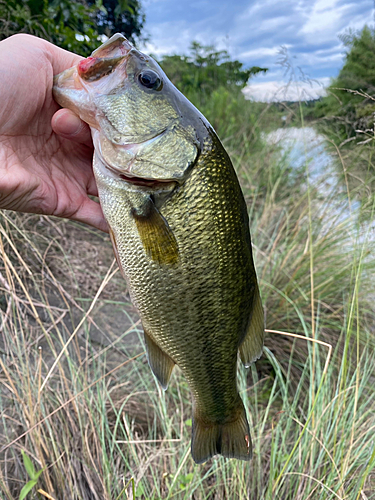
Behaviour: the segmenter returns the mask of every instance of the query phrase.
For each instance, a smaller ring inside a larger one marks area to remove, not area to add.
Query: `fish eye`
[[[160,91],[162,89],[163,85],[162,81],[158,74],[155,72],[151,70],[148,70],[141,72],[138,77],[138,79],[142,86],[143,86],[149,89],[156,90]]]

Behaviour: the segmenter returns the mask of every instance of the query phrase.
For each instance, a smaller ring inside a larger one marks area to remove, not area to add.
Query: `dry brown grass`
[[[140,321],[129,299],[124,280],[116,270],[108,237],[78,224],[40,216],[3,213],[0,222],[0,489],[5,499],[14,500],[29,479],[20,455],[23,449],[38,469],[45,469],[29,498],[117,500],[132,497],[132,486],[124,487],[132,477],[138,498],[225,499],[320,499],[343,498],[357,500],[357,491],[373,499],[371,437],[375,425],[372,368],[374,314],[372,280],[375,265],[369,255],[373,244],[367,240],[366,226],[332,209],[334,199],[323,199],[317,186],[303,187],[301,171],[293,173],[268,147],[249,160],[242,152],[232,151],[251,209],[252,236],[268,328],[293,332],[325,340],[335,348],[326,378],[322,379],[327,350],[305,341],[275,334],[267,335],[265,357],[247,374],[240,369],[240,389],[248,398],[254,432],[254,458],[251,465],[218,459],[197,468],[190,457],[191,406],[189,389],[177,368],[166,394],[155,383],[144,358]],[[292,450],[302,431],[297,451]],[[287,196],[293,186],[294,197]]]

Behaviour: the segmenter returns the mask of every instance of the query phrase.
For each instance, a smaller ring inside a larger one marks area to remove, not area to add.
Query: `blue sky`
[[[306,97],[314,97],[323,91],[323,86],[328,84],[331,77],[336,76],[343,63],[344,46],[337,36],[350,28],[356,30],[361,29],[366,23],[373,25],[374,0],[198,0],[194,1],[174,0],[143,0],[142,4],[146,15],[146,31],[150,37],[150,42],[143,47],[144,51],[158,55],[187,53],[190,44],[194,39],[204,44],[214,44],[220,49],[225,48],[232,56],[248,66],[256,65],[269,68],[267,75],[255,77],[251,81],[246,93],[256,99],[287,98],[297,98],[298,93]],[[306,76],[318,82],[299,83],[298,88],[293,84],[286,91],[285,87],[288,77],[284,75],[285,69],[278,64],[281,46],[287,50],[289,59],[295,68],[300,67]]]

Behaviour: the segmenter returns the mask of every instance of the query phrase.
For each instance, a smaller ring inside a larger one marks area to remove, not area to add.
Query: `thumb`
[[[84,144],[92,148],[93,146],[90,129],[88,125],[84,122],[73,112],[65,108],[64,108],[57,111],[53,116],[51,122],[52,128],[56,134],[72,141],[82,144]]]
[[[87,197],[80,207],[70,218],[70,219],[85,223],[100,230],[104,232],[109,233],[109,227],[104,217],[101,207],[99,203],[94,201]]]

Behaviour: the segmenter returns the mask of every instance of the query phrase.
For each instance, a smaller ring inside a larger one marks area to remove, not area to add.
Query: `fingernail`
[[[64,116],[64,119],[60,126],[63,125],[65,135],[69,135],[74,136],[81,132],[84,126],[83,123],[78,116],[70,112]]]

